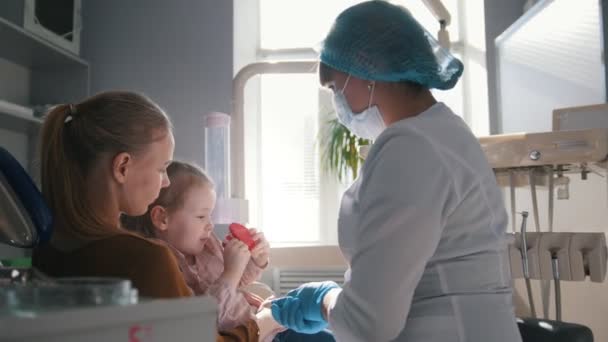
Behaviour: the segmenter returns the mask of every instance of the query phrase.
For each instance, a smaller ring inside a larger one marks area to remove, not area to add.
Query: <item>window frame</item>
[[[312,48],[262,49],[261,44],[260,20],[261,12],[261,0],[236,0],[234,4],[235,8],[235,55],[235,74],[245,66],[253,63],[281,61],[318,60],[318,53]],[[316,244],[325,245],[337,245],[337,215],[339,208],[339,200],[333,200],[333,205],[331,204],[332,198],[337,198],[340,192],[346,189],[344,185],[337,184],[337,180],[333,181],[324,172],[320,171],[320,189],[333,188],[337,193],[320,195],[324,191],[320,191],[319,235],[321,240]],[[458,24],[459,39],[451,41],[451,51],[461,56],[463,61],[468,60],[469,57],[477,57],[480,51],[470,51],[477,56],[468,56],[469,48],[467,41],[465,5],[463,0],[458,0],[458,19],[451,22]],[[471,101],[472,91],[468,74],[465,71],[460,81],[462,89],[462,106],[458,109],[464,121],[472,127],[473,121],[471,110]],[[248,111],[254,112],[259,129],[260,107],[261,98],[260,79],[250,80],[254,94],[247,105]],[[248,27],[239,30],[237,26],[242,24],[236,23],[240,20],[239,15],[254,8],[258,10],[255,16],[248,12],[247,19]],[[249,49],[245,58],[239,56],[237,46],[243,39],[247,41]],[[309,243],[296,242],[272,241],[274,245],[304,245]],[[261,177],[257,177],[257,188],[261,189]],[[475,61],[485,68],[485,60],[481,61]],[[320,109],[323,95],[319,93]],[[249,198],[250,204],[258,198]],[[257,205],[250,205],[250,210],[255,209]],[[252,99],[257,99],[257,103],[253,103]],[[256,215],[249,214],[250,217],[256,217]],[[252,172],[245,169],[245,173]],[[317,72],[311,69],[311,73]],[[330,227],[332,220],[334,224]],[[324,121],[320,120],[319,125]]]

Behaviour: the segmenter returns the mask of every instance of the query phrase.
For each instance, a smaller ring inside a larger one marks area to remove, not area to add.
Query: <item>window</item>
[[[330,96],[319,90],[316,74],[299,74],[261,75],[249,81],[246,88],[245,109],[245,192],[250,204],[250,225],[261,228],[273,244],[337,244],[337,218],[340,197],[347,184],[339,184],[333,177],[321,171],[317,137],[331,107]],[[247,64],[262,61],[318,58],[314,50],[329,30],[336,16],[343,10],[362,1],[356,0],[310,0],[306,1],[284,0],[236,0],[235,5],[235,73]],[[487,134],[487,89],[485,77],[485,49],[482,0],[442,0],[453,18],[449,30],[453,51],[465,64],[465,75],[455,88],[449,91],[434,91],[436,98],[448,104],[457,114],[466,113],[462,116],[478,133]],[[420,0],[400,0],[393,2],[405,5],[429,32],[435,34],[439,28],[436,20]],[[475,44],[470,44],[466,39],[467,28],[474,32]],[[471,95],[477,92],[483,95],[483,100]],[[477,111],[485,118],[475,121]],[[469,56],[469,45],[475,52]],[[475,67],[469,67],[469,63],[476,63]],[[472,13],[471,17],[464,16],[468,12]]]
[[[261,129],[260,183],[263,190],[258,197],[261,205],[259,211],[266,234],[274,241],[309,243],[320,241],[320,230],[312,228],[319,226],[320,198],[320,180],[317,148],[315,139],[319,124],[318,111],[318,94],[315,75],[268,75],[261,78],[261,109],[263,114],[260,118]]]
[[[260,0],[260,48],[270,50],[304,48],[311,48],[320,42],[328,31],[337,14],[346,8],[361,2],[356,0],[334,0],[330,1],[318,0],[301,1],[269,0]]]

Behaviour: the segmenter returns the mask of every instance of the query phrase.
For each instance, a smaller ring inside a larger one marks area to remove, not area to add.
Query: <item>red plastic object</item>
[[[253,239],[248,229],[242,225],[237,223],[232,223],[229,227],[230,232],[232,237],[236,238],[244,243],[248,246],[249,250],[251,250],[255,247],[256,243]],[[227,238],[228,242],[230,239],[230,234]]]

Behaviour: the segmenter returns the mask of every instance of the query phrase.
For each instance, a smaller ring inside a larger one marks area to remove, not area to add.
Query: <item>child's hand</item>
[[[256,243],[255,247],[251,251],[251,255],[254,262],[259,268],[264,268],[268,265],[270,253],[270,247],[269,243],[262,232],[257,232],[257,230],[252,227],[249,231],[253,239]]]
[[[251,255],[246,244],[237,239],[233,239],[226,242],[223,253],[224,259],[224,271],[221,277],[226,281],[235,287],[237,287],[245,269],[251,257]]]
[[[269,306],[264,307],[260,307],[260,308],[256,315],[256,322],[258,326],[259,330],[259,341],[266,341],[269,337],[281,332],[287,330],[287,329],[279,324],[273,317],[272,312]]]

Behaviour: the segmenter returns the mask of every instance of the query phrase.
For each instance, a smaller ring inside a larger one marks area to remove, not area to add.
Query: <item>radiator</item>
[[[332,267],[330,268],[275,268],[273,271],[273,290],[277,295],[282,296],[286,294],[289,291],[296,288],[305,283],[311,282],[331,280],[341,285],[344,283],[344,274],[347,268],[343,267]]]

